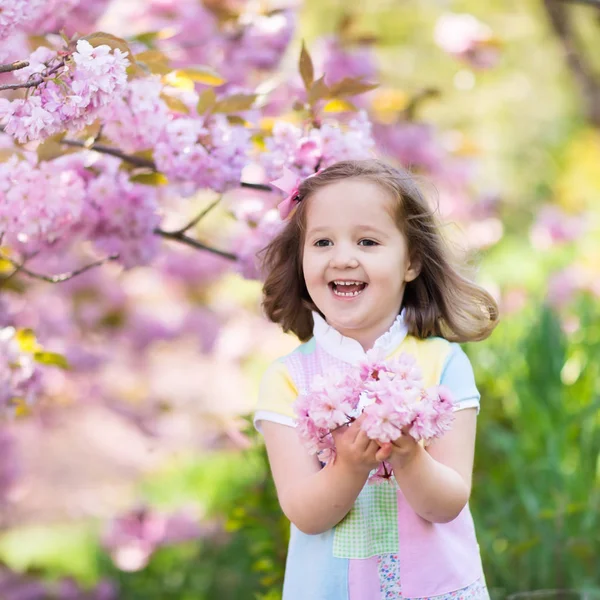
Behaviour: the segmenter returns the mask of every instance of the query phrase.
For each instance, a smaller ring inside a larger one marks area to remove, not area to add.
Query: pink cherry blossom
[[[435,27],[434,37],[436,42],[443,50],[456,57],[467,62],[472,66],[482,68],[487,68],[495,65],[499,57],[499,49],[490,27],[480,21],[474,16],[470,14],[463,14],[449,13],[440,17]]]
[[[278,121],[273,128],[272,135],[265,140],[266,151],[259,157],[270,181],[280,176],[285,168],[289,169],[302,178],[314,174],[317,167],[324,168],[341,160],[370,158],[374,148],[370,119],[365,112],[360,112],[344,121],[333,122],[326,120],[317,128],[313,128],[306,132],[294,124]]]
[[[29,244],[32,249],[54,241],[63,236],[80,220],[84,209],[85,189],[84,182],[74,170],[56,168],[49,162],[36,163],[36,159],[27,155],[23,160],[19,160],[16,154],[0,165],[0,227],[9,245]]]
[[[362,424],[362,428],[370,438],[383,443],[398,439],[402,434],[401,429],[406,424],[403,416],[397,411],[392,403],[376,402],[364,408],[365,419]]]
[[[439,385],[426,390],[423,386],[422,375],[414,356],[403,353],[386,362],[382,358],[382,350],[370,350],[365,359],[353,370],[342,376],[334,372],[315,376],[308,391],[300,395],[294,405],[297,429],[300,438],[309,452],[317,454],[324,463],[335,453],[331,431],[342,425],[349,423],[362,412],[365,417],[361,427],[370,438],[380,443],[386,443],[400,438],[405,428],[418,441],[428,441],[443,434],[450,427],[453,417],[452,397],[449,390]]]
[[[86,40],[80,39],[77,43],[75,52],[63,63],[56,53],[50,54],[46,49],[33,52],[33,71],[40,82],[26,98],[15,99],[7,105],[0,106],[0,120],[5,126],[5,131],[20,142],[42,139],[65,130],[77,131],[90,124],[98,117],[100,109],[120,95],[127,82],[126,68],[129,64],[125,53],[105,45],[94,47]],[[22,74],[15,72],[17,78],[30,76],[31,72],[26,71]],[[42,61],[47,67],[40,71],[40,65]]]
[[[104,124],[104,130],[109,139],[125,152],[134,152],[153,148],[164,133],[168,123],[168,109],[161,97],[163,87],[158,77],[149,77],[142,79],[134,79],[127,84],[121,96],[116,98],[102,110],[100,116]]]

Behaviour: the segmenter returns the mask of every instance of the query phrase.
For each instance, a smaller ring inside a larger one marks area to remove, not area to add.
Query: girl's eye
[[[317,240],[314,244],[314,246],[319,247],[325,247],[330,245],[331,243],[331,241],[326,239],[319,239],[321,240]]]
[[[359,245],[368,246],[375,246],[379,245],[376,241],[369,239],[363,239],[359,241]]]

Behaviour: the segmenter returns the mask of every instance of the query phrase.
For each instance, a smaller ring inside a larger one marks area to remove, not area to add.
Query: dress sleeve
[[[283,361],[276,361],[269,366],[262,378],[259,389],[258,400],[254,417],[254,425],[259,432],[261,431],[261,421],[266,420],[294,427],[295,425],[292,406],[298,395],[297,389],[289,373],[288,369]]]
[[[456,411],[476,407],[478,414],[480,407],[480,395],[475,383],[473,370],[470,362],[466,354],[458,344],[452,342],[451,349],[445,362],[440,380],[440,384],[445,386],[452,392],[455,403],[454,410]]]

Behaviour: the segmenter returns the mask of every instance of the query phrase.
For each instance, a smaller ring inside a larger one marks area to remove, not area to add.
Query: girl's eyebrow
[[[383,237],[390,237],[384,231],[377,227],[370,225],[357,225],[356,230],[362,233],[371,233],[376,234]],[[324,233],[329,231],[333,228],[330,226],[319,226],[307,230],[306,235],[311,235],[310,236]]]
[[[312,235],[328,231],[330,227],[325,226],[322,226],[313,228],[307,230],[307,235]]]

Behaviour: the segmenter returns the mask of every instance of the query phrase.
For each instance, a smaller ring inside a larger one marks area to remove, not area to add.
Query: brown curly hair
[[[263,307],[270,320],[281,325],[285,332],[292,331],[302,342],[311,338],[313,329],[312,310],[320,312],[311,299],[306,286],[302,266],[306,216],[308,201],[315,192],[332,183],[349,178],[358,178],[372,182],[388,191],[397,199],[395,217],[398,228],[406,237],[411,262],[420,266],[418,277],[406,284],[402,305],[410,334],[420,338],[439,336],[451,341],[462,342],[480,340],[487,338],[498,323],[498,307],[493,297],[485,290],[460,274],[452,264],[433,211],[417,185],[414,176],[406,170],[395,168],[377,159],[338,162],[303,181],[299,187],[297,197],[301,200],[282,232],[262,251],[262,267],[267,274],[263,289]]]

